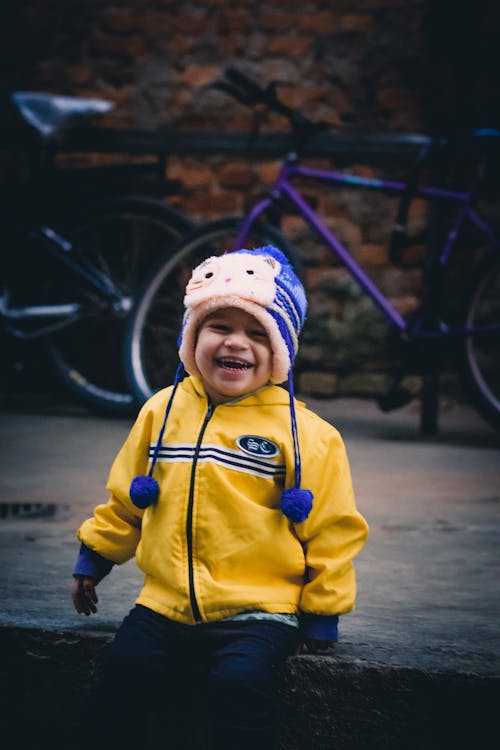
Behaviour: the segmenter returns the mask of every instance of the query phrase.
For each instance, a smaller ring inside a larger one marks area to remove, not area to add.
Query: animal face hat
[[[221,308],[236,307],[245,310],[259,321],[268,334],[273,355],[272,364],[271,383],[281,383],[286,380],[298,349],[298,338],[304,322],[306,309],[306,299],[303,287],[285,256],[272,245],[252,251],[244,250],[207,259],[194,269],[191,279],[187,286],[184,302],[186,308],[180,340],[179,356],[187,372],[200,377],[194,356],[198,326],[209,313]]]
[[[133,479],[130,492],[132,501],[140,508],[145,508],[158,498],[159,487],[152,475],[175,392],[185,370],[191,375],[202,377],[195,362],[195,348],[198,327],[207,315],[220,308],[234,307],[242,309],[256,318],[268,334],[272,352],[271,382],[276,384],[288,380],[291,423],[295,461],[295,487],[283,491],[280,509],[295,523],[306,519],[312,507],[312,492],[300,488],[301,468],[291,369],[298,349],[298,338],[304,322],[307,304],[304,289],[284,254],[273,246],[265,246],[254,250],[242,250],[207,259],[194,269],[184,297],[185,311],[179,342],[179,355],[181,362],[177,372],[171,397],[167,405],[165,416],[148,475]]]

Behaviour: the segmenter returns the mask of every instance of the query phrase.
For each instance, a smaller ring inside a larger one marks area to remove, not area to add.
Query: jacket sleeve
[[[91,577],[98,583],[109,574],[114,564],[112,561],[108,560],[86,546],[82,542],[78,557],[73,572],[73,576],[78,577],[78,576]]]
[[[112,465],[107,484],[107,489],[110,493],[108,502],[97,506],[92,517],[85,521],[77,531],[77,538],[87,547],[113,563],[121,564],[133,557],[140,539],[143,511],[134,506],[129,495],[130,484],[135,475],[147,473],[149,450],[153,418],[153,413],[146,405],[140,413],[126,440]]]
[[[338,642],[338,615],[324,615],[326,616],[316,615],[302,614],[300,620],[301,631],[304,638],[320,640],[328,640],[334,642]]]
[[[295,530],[304,547],[306,562],[306,581],[301,595],[300,608],[305,615],[337,615],[353,610],[355,601],[356,587],[353,559],[363,546],[368,533],[368,525],[356,507],[349,465],[344,444],[338,431],[323,421],[321,428],[301,435],[302,473],[301,487],[312,490],[314,497],[311,513],[305,521],[296,525]]]

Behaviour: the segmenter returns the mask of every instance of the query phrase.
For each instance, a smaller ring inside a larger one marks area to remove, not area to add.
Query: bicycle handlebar
[[[252,108],[259,104],[263,104],[270,110],[283,116],[289,121],[295,140],[295,150],[298,152],[308,139],[320,132],[330,129],[330,124],[323,122],[314,122],[298,111],[286,105],[279,99],[274,81],[263,87],[235,67],[227,67],[224,72],[225,80],[214,82],[213,86],[227,93],[246,106]],[[430,137],[421,148],[412,167],[401,196],[397,213],[389,240],[389,257],[394,264],[400,261],[405,249],[418,238],[408,238],[407,229],[409,208],[418,186],[418,182],[422,168],[433,149],[455,145],[457,135],[446,137]],[[490,141],[500,138],[500,130],[482,128],[462,133],[462,137],[475,140]]]
[[[229,94],[246,106],[253,107],[259,104],[263,104],[269,109],[287,118],[294,134],[297,151],[311,137],[320,132],[330,129],[330,124],[323,122],[314,122],[295,109],[289,107],[280,100],[278,96],[274,81],[264,88],[236,68],[230,67],[225,69],[224,74],[227,80],[214,82],[213,86]]]

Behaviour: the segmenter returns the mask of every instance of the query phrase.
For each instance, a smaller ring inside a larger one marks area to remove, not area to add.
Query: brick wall
[[[253,126],[250,112],[209,86],[227,64],[235,65],[262,82],[277,81],[281,97],[290,105],[304,108],[310,117],[329,122],[335,130],[426,132],[439,127],[500,123],[494,76],[499,14],[487,0],[477,0],[474,15],[448,0],[436,4],[429,0],[261,0],[239,0],[237,6],[229,0],[123,0],[119,4],[106,0],[28,0],[5,11],[2,54],[4,89],[26,88],[85,96],[102,96],[113,100],[117,107],[102,123],[117,127],[160,127],[165,124],[190,130],[247,131]],[[286,216],[283,228],[300,247],[311,304],[302,357],[302,387],[315,393],[362,392],[382,390],[391,361],[390,342],[381,317],[319,243],[313,242],[294,216]],[[393,268],[388,263],[386,243],[396,205],[389,196],[343,189],[332,192],[307,186],[308,197],[364,267],[404,314],[416,308],[423,279],[420,267]],[[167,176],[182,180],[182,193],[174,199],[179,207],[201,221],[239,212],[271,183],[279,162],[241,156],[200,158],[171,156]],[[366,175],[404,176],[403,167],[353,163],[349,168]],[[416,231],[426,220],[426,206],[416,200],[411,210],[411,224]],[[265,131],[284,130],[284,121],[273,115],[262,126]],[[330,160],[315,160],[316,166],[332,166]],[[417,261],[423,250],[418,247],[412,250]]]

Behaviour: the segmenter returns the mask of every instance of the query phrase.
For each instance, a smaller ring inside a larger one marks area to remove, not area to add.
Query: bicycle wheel
[[[84,316],[51,336],[48,340],[48,352],[57,376],[64,386],[82,403],[101,413],[126,416],[133,413],[135,405],[123,372],[123,339],[126,319],[132,306],[132,299],[151,268],[177,242],[181,235],[193,227],[193,223],[163,202],[147,198],[126,197],[106,200],[93,208],[81,222],[64,233],[64,237],[72,242],[72,257],[85,263],[111,280],[130,303],[129,308],[118,309],[110,303],[104,304],[82,277],[64,271],[55,275],[47,292],[50,303],[79,301],[85,310]]]
[[[139,295],[133,312],[128,321],[125,342],[125,365],[130,389],[141,405],[156,391],[172,382],[178,362],[178,338],[182,321],[184,292],[193,268],[208,256],[220,254],[233,247],[242,220],[229,218],[205,225],[179,244],[172,255],[161,263],[149,277]],[[298,262],[294,252],[280,233],[271,226],[255,224],[245,244],[247,248],[273,244],[285,253],[299,273]]]
[[[471,290],[466,299],[462,320],[465,326],[473,328],[482,327],[483,331],[469,334],[463,341],[460,354],[462,380],[466,393],[479,412],[495,429],[500,430],[500,258],[497,254],[487,256],[479,267],[471,285]],[[484,328],[489,327],[489,332]]]

